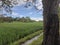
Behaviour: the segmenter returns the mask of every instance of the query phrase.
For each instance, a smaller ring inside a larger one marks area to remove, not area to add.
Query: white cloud
[[[12,15],[15,16],[20,15],[18,13],[12,12]]]
[[[23,17],[25,16],[18,14],[20,13],[13,12],[12,15],[12,17]],[[32,20],[39,21],[43,21],[43,18],[37,18],[31,17]],[[32,14],[32,12],[29,13]]]
[[[30,19],[37,21],[43,21],[43,18],[33,18],[33,17]]]
[[[37,0],[37,3],[33,5],[37,6],[37,7],[39,10],[42,9],[43,5],[42,4],[42,0]],[[20,6],[21,4],[25,4],[26,2],[26,0],[13,0],[19,4],[15,6]],[[29,0],[29,2],[32,2],[32,0]]]
[[[20,5],[25,3],[24,0],[13,0],[12,3],[13,5],[16,6],[20,6]],[[13,4],[18,4],[16,5]]]
[[[43,7],[42,2],[42,1],[43,0],[38,0],[38,3],[37,1],[36,5],[39,10],[44,8],[41,7]]]
[[[23,15],[18,14],[20,13],[12,12],[12,16],[15,17],[23,17]]]
[[[33,12],[28,13],[31,14],[33,14]]]

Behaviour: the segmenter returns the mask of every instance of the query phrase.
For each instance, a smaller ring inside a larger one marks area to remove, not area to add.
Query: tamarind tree
[[[58,0],[43,0],[43,6],[44,12],[43,10],[44,23],[44,32],[43,45],[59,45],[59,39],[58,41],[59,35],[59,25],[58,12]]]

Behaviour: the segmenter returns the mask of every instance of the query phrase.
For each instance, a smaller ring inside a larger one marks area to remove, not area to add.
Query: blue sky
[[[34,6],[33,7],[31,3],[31,6],[29,8],[25,8],[24,6],[25,4],[18,5],[13,7],[12,10],[12,14],[9,14],[10,16],[15,17],[24,17],[28,16],[29,17],[33,20],[39,21],[37,20],[43,20],[43,16],[41,15],[43,15],[42,4],[40,3],[42,3],[41,0],[40,1],[39,3],[42,5],[37,6],[39,7],[37,8],[41,10],[39,11],[40,10],[36,10]],[[37,2],[36,6],[38,4]],[[4,13],[5,13],[5,12],[4,11]]]

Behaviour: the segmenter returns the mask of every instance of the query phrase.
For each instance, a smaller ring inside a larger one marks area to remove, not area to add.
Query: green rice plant
[[[29,40],[36,36],[41,34],[43,30],[39,30],[41,31],[34,32],[34,33],[27,36],[17,41],[14,41],[16,42],[9,44],[12,45],[20,45],[28,40]]]
[[[43,29],[43,23],[41,22],[36,22],[30,23],[32,22],[28,23],[17,22],[14,22],[10,23],[0,23],[0,45],[9,45],[9,43],[13,43],[13,42],[25,37],[26,36],[35,32]]]

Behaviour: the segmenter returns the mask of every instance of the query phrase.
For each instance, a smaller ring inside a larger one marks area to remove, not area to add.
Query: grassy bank
[[[38,31],[25,37],[15,42],[10,44],[11,45],[20,45],[28,40],[29,40],[36,36],[41,34],[43,30],[39,30],[41,31]]]
[[[43,35],[41,36],[36,40],[34,41],[30,44],[28,45],[42,45],[43,37]]]

